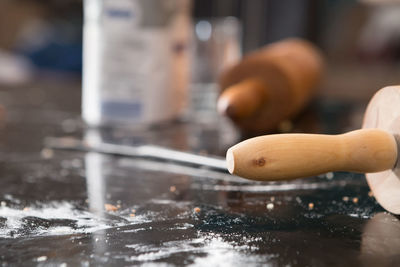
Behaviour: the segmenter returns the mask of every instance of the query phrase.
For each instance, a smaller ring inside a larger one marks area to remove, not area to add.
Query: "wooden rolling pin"
[[[398,166],[398,143],[397,139],[400,132],[400,86],[392,86],[384,88],[377,92],[370,102],[366,111],[362,129],[339,135],[283,134],[261,136],[246,140],[230,148],[227,152],[227,164],[230,172],[248,179],[269,181],[274,180],[284,180],[311,176],[333,171],[346,171],[367,173],[366,177],[372,192],[379,203],[387,210],[396,214],[400,214],[400,170]]]
[[[222,92],[218,100],[217,107],[219,112],[229,117],[244,134],[254,136],[275,130],[281,122],[292,118],[303,108],[314,93],[316,85],[320,78],[322,70],[322,59],[318,50],[309,42],[298,39],[288,39],[267,46],[244,57],[241,62],[225,70],[220,77],[219,82]]]

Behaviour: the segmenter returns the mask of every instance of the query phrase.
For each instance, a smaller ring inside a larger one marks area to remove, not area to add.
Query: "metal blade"
[[[200,167],[204,167],[228,173],[225,159],[218,157],[203,156],[161,147],[152,145],[129,146],[105,143],[90,144],[78,139],[66,137],[59,138],[53,137],[47,137],[44,142],[46,147],[54,149],[71,150],[89,152],[95,152],[104,154],[131,157],[146,158],[165,161],[171,161],[176,163]]]

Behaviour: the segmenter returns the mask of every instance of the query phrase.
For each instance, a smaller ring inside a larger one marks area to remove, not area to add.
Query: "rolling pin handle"
[[[219,114],[226,115],[234,120],[243,119],[250,117],[262,107],[267,100],[267,88],[264,81],[256,78],[250,78],[242,81],[224,90],[218,100],[217,107]]]
[[[397,161],[397,144],[393,135],[385,131],[377,129],[362,129],[339,135],[287,134],[261,136],[246,140],[230,148],[227,153],[227,160],[228,170],[233,174],[246,178],[256,180],[285,180],[312,176],[333,171],[344,171],[368,173],[382,171],[394,168]]]

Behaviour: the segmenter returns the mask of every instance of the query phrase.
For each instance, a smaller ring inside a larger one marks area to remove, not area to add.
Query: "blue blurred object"
[[[28,51],[28,53],[22,53],[26,56],[31,60],[33,64],[39,68],[73,72],[82,72],[82,43],[60,43],[52,41],[43,46],[36,50]]]
[[[66,22],[64,21],[56,22],[50,23],[36,23],[39,25],[28,26],[23,33],[17,45],[15,52],[24,56],[30,60],[34,66],[39,69],[71,72],[78,73],[82,73],[82,25],[79,21],[73,22]]]

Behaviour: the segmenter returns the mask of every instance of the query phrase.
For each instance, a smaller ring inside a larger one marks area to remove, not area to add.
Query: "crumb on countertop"
[[[37,261],[38,262],[42,262],[47,260],[47,256],[41,256],[36,259]]]
[[[41,150],[41,157],[45,159],[49,159],[53,158],[54,154],[54,151],[53,150],[48,148],[45,148]]]
[[[120,207],[120,205],[116,206],[111,204],[106,204],[104,205],[107,212],[108,211],[113,211],[113,212],[117,211]]]
[[[326,173],[326,177],[329,181],[330,180],[334,178],[334,176],[333,172],[330,172]]]

